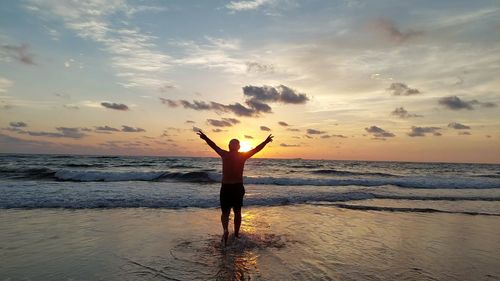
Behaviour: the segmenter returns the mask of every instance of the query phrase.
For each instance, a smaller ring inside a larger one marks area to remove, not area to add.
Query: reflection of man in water
[[[222,214],[221,216],[221,220],[224,231],[224,244],[227,244],[228,234],[228,226],[230,211],[233,207],[234,217],[234,227],[235,237],[239,237],[239,231],[241,223],[241,209],[245,190],[243,184],[243,173],[245,161],[264,148],[267,144],[273,140],[273,136],[269,135],[263,142],[253,149],[247,152],[239,152],[240,146],[238,139],[232,139],[229,143],[229,151],[221,149],[200,130],[197,133],[201,139],[205,140],[210,147],[222,158],[223,164],[223,170],[222,183],[220,191],[220,201]]]

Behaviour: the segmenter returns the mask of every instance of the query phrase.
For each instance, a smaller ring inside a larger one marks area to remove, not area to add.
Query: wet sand
[[[490,216],[436,213],[389,212],[341,209],[334,206],[309,205],[246,208],[243,213],[242,238],[231,237],[227,248],[221,247],[219,211],[215,209],[184,209],[178,210],[133,208],[68,210],[64,209],[0,210],[0,280],[223,280],[239,279],[244,280],[500,280],[500,217]]]

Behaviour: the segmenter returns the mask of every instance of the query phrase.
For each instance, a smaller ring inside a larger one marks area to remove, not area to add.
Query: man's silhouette
[[[267,144],[273,140],[273,136],[269,135],[263,142],[253,149],[247,152],[239,152],[240,146],[238,139],[232,139],[229,143],[229,151],[224,150],[219,147],[200,130],[197,133],[201,139],[205,140],[210,147],[222,158],[223,164],[223,171],[222,182],[220,191],[221,219],[224,232],[223,238],[225,246],[227,244],[228,234],[228,225],[231,208],[233,208],[234,216],[234,227],[235,237],[239,237],[239,231],[241,223],[241,209],[245,190],[243,184],[243,173],[245,161],[264,148]]]

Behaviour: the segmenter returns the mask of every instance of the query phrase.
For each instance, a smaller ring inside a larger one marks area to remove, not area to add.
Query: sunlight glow
[[[250,143],[246,141],[241,141],[240,143],[240,147],[239,151],[242,152],[246,152],[252,149],[252,147]]]

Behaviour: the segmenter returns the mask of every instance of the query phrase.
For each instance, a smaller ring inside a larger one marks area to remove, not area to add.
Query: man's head
[[[238,139],[232,139],[229,143],[229,150],[232,151],[238,151],[240,148],[240,144]]]

